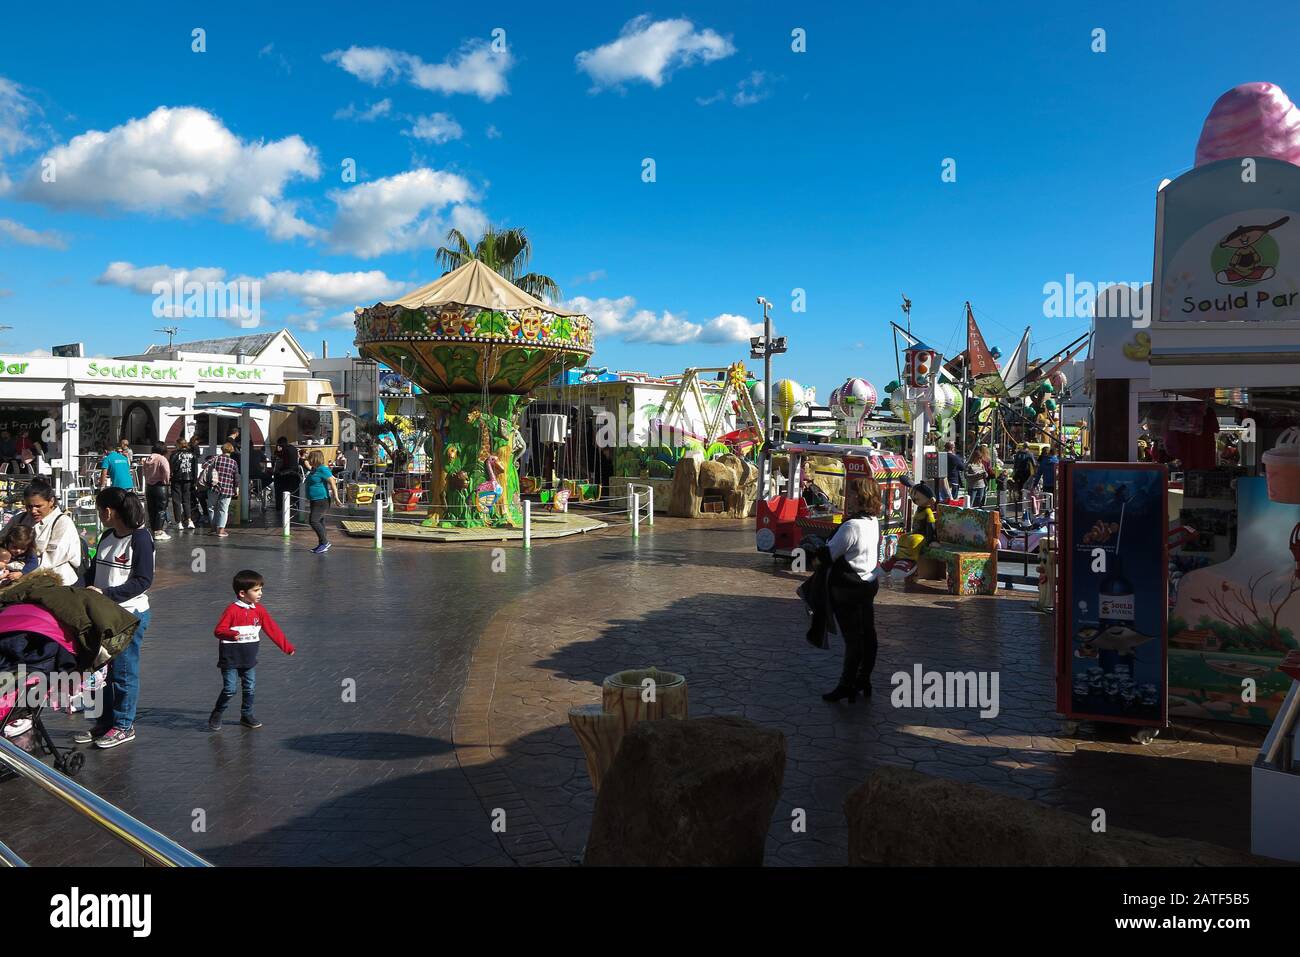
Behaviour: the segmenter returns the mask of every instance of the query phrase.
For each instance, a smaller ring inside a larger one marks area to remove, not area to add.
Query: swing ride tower
[[[362,354],[403,372],[421,388],[431,427],[429,443],[431,512],[425,524],[456,527],[517,526],[522,522],[517,461],[522,441],[516,424],[532,389],[588,361],[594,347],[590,317],[561,310],[524,292],[478,261],[472,261],[395,301],[355,310],[356,344]]]

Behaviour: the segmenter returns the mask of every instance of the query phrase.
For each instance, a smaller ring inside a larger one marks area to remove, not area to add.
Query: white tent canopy
[[[579,315],[548,304],[517,287],[478,260],[472,260],[434,281],[392,302],[382,302],[378,305],[399,306],[411,310],[453,303],[500,311],[533,308],[563,316]]]

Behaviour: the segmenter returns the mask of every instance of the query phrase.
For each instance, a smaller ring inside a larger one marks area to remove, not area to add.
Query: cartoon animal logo
[[[1220,241],[1211,258],[1216,280],[1219,284],[1233,286],[1248,286],[1269,279],[1274,276],[1280,255],[1277,242],[1269,233],[1289,222],[1289,216],[1285,216],[1268,225],[1239,226]]]

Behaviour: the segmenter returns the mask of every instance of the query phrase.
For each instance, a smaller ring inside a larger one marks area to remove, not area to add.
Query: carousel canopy
[[[397,300],[378,303],[382,305],[397,306],[412,310],[452,303],[500,311],[534,308],[562,316],[579,315],[547,304],[514,285],[478,260],[471,260],[453,271]]]

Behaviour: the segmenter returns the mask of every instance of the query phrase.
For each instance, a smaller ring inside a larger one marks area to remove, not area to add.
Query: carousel
[[[518,429],[518,416],[534,388],[587,363],[593,349],[592,321],[586,316],[560,310],[524,292],[480,262],[472,261],[398,300],[355,310],[356,344],[363,355],[402,372],[421,388],[429,417],[430,513],[425,525],[456,528],[515,527],[522,523],[517,462],[524,445]]]

